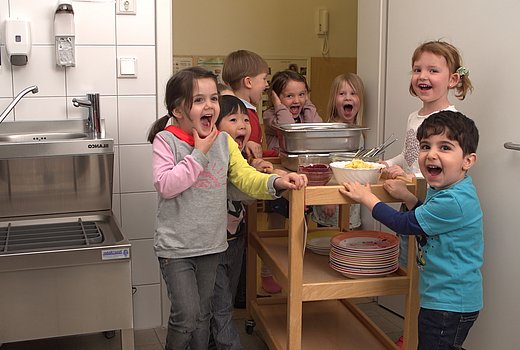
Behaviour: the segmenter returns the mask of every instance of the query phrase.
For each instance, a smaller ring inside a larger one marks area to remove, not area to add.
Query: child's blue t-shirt
[[[421,307],[431,309],[458,312],[472,312],[480,310],[483,306],[482,277],[480,269],[483,263],[483,249],[484,251],[482,213],[476,190],[470,177],[466,176],[463,180],[447,189],[439,190],[429,188],[427,194],[425,202],[415,209],[415,215],[419,224],[427,235],[427,239],[420,242],[424,266],[421,272],[419,288],[421,299]]]

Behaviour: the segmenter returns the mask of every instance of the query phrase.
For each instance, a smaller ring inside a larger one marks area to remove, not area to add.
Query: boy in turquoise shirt
[[[460,349],[483,306],[481,268],[483,261],[483,235],[482,212],[476,190],[467,172],[476,162],[476,151],[479,137],[477,129],[473,121],[460,113],[446,110],[430,115],[417,130],[417,138],[420,142],[419,151],[419,164],[421,172],[429,185],[425,202],[421,203],[414,195],[407,190],[404,182],[397,180],[386,180],[383,187],[394,197],[403,200],[410,212],[399,212],[379,200],[370,190],[370,185],[361,185],[357,183],[344,183],[340,193],[370,208],[373,217],[401,235],[416,235],[418,244],[418,263],[421,271],[419,284],[420,306],[418,324],[419,344],[418,349],[423,350]]]

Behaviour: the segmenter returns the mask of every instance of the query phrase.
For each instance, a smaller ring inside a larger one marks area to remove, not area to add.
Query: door
[[[358,44],[358,71],[362,77],[365,71],[368,76],[367,100],[373,98],[367,108],[367,115],[377,117],[375,129],[384,136],[393,133],[402,140],[408,114],[420,107],[420,101],[408,94],[411,63],[411,55],[416,46],[427,40],[443,39],[455,45],[461,52],[476,90],[462,102],[451,96],[450,101],[462,112],[475,120],[480,132],[477,165],[469,171],[476,184],[484,214],[485,260],[482,271],[484,279],[484,307],[465,344],[466,348],[474,350],[503,349],[517,349],[518,327],[520,320],[520,304],[517,299],[520,294],[519,262],[517,256],[520,245],[519,223],[516,219],[520,214],[517,202],[520,197],[520,151],[503,148],[505,142],[520,143],[520,121],[518,109],[520,69],[519,20],[520,2],[513,0],[494,2],[479,0],[463,0],[459,1],[439,0],[434,2],[411,0],[390,1],[382,0],[359,1]],[[402,144],[393,146],[386,154],[392,157],[402,149]],[[381,64],[374,65],[374,56],[381,57]]]

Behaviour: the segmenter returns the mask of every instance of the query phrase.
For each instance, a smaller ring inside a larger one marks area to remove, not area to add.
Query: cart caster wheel
[[[256,325],[255,321],[253,320],[246,320],[245,323],[245,330],[247,334],[251,335],[253,332],[254,328]]]
[[[103,334],[106,339],[110,339],[114,337],[115,337],[116,333],[115,335],[115,330],[111,330],[113,331],[104,331]]]

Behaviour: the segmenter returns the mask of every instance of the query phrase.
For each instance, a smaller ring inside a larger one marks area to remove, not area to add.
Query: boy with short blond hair
[[[231,88],[234,94],[242,100],[247,108],[251,126],[251,133],[250,140],[246,146],[247,158],[262,158],[263,154],[262,147],[262,131],[256,107],[262,100],[262,92],[268,87],[267,76],[269,69],[267,62],[262,57],[255,53],[247,50],[238,50],[229,54],[225,59],[222,71],[222,78]]]
[[[268,87],[267,78],[269,67],[266,61],[259,55],[253,52],[246,50],[238,50],[231,53],[225,58],[222,71],[222,77],[225,83],[229,85],[233,91],[234,95],[241,99],[247,107],[251,128],[251,133],[250,138],[246,145],[245,150],[248,161],[252,164],[254,159],[259,159],[265,156],[273,156],[277,154],[272,151],[262,149],[262,142],[263,134],[257,112],[256,106],[260,104],[263,91]],[[265,266],[262,266],[261,275],[262,285],[263,289],[270,293],[280,293],[281,287],[275,282],[271,273]]]

